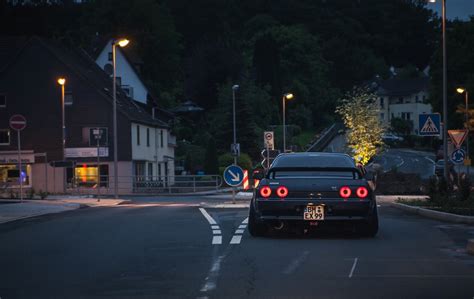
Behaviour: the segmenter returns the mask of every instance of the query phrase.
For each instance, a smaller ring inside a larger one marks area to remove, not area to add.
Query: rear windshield
[[[349,171],[343,170],[345,171],[311,170],[274,170],[269,172],[269,178],[272,179],[293,178],[296,179],[330,178],[331,179],[335,178],[346,179],[361,179],[360,174],[356,171]]]
[[[350,157],[345,155],[327,154],[319,154],[297,155],[290,154],[288,155],[282,155],[276,158],[271,167],[354,167],[355,165],[354,161]]]

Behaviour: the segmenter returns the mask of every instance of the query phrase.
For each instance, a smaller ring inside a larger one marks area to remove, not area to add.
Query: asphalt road
[[[414,173],[419,174],[421,178],[426,179],[434,175],[435,158],[434,153],[418,151],[407,149],[389,149],[374,158],[374,162],[380,165],[385,173],[395,168],[400,172],[405,173]]]
[[[290,298],[474,298],[474,257],[466,254],[464,250],[467,238],[474,236],[474,227],[442,223],[407,214],[381,203],[379,208],[381,228],[377,238],[361,238],[350,233],[319,233],[313,234],[289,233],[263,238],[252,238],[246,230],[247,209],[237,208],[200,209],[198,203],[207,199],[190,197],[180,200],[171,198],[161,199],[142,198],[131,204],[102,208],[88,208],[66,213],[0,225],[0,295],[2,299],[19,298]]]

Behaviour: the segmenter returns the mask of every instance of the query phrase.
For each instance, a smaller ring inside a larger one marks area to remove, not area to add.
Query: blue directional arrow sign
[[[244,174],[243,169],[236,165],[229,165],[224,171],[223,178],[224,176],[224,181],[230,186],[238,186],[242,183],[244,176]]]
[[[460,149],[456,149],[451,155],[451,159],[453,163],[460,164],[462,164],[464,161],[466,154],[464,150]]]
[[[441,118],[439,113],[433,113],[431,114],[419,114],[419,129],[418,131],[420,136],[439,136],[441,132]]]

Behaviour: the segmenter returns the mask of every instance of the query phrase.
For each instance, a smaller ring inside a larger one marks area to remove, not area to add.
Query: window
[[[148,127],[146,131],[147,133],[146,132],[147,147],[151,146],[150,145],[150,132]]]
[[[153,165],[152,163],[148,163],[148,176],[149,180],[153,180]]]
[[[122,81],[120,76],[116,76],[116,85],[121,86],[122,85]]]
[[[160,138],[161,146],[163,149],[164,143],[163,130],[160,130]]]
[[[113,61],[113,53],[112,52],[108,52],[108,61]]]
[[[0,129],[0,145],[10,145],[10,130],[6,129]]]
[[[398,99],[398,103],[403,103],[403,97],[401,97]]]
[[[79,166],[75,167],[74,172],[75,177],[76,181],[76,185],[80,187],[89,187],[96,188],[99,180],[99,175],[100,173],[100,187],[108,187],[108,183],[109,171],[108,165],[104,164],[105,165],[100,165],[100,169],[98,174],[98,169],[97,164],[93,165],[87,165],[86,164]],[[71,180],[72,180],[72,177],[67,178]],[[67,175],[69,176],[73,174],[72,173]]]
[[[380,119],[383,120],[384,120],[384,113],[380,113]]]
[[[0,108],[2,108],[6,107],[6,95],[4,94],[0,94]]]
[[[137,141],[137,145],[140,145],[140,128],[138,124],[136,128]]]
[[[417,94],[415,97],[415,101],[418,102],[419,101],[419,97]]]
[[[382,97],[380,97],[380,107],[383,108],[384,108],[384,98]]]

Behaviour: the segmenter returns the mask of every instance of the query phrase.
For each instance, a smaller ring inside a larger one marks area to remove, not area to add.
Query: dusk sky
[[[469,16],[474,16],[474,0],[446,0],[446,4],[447,18],[452,19],[458,18],[464,20],[468,20]],[[441,17],[441,5],[442,1],[439,0],[435,3],[428,3],[427,6],[433,8]]]

